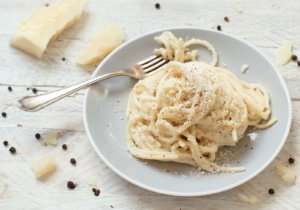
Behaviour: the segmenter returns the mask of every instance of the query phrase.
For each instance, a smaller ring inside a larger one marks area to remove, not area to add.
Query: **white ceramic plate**
[[[257,49],[241,40],[220,32],[187,27],[183,28],[166,29],[143,35],[124,44],[105,59],[93,76],[117,70],[130,65],[149,56],[158,45],[152,38],[167,30],[172,31],[177,37],[190,38],[197,38],[207,40],[215,47],[219,55],[219,66],[225,65],[241,79],[250,82],[261,83],[266,87],[270,95],[273,115],[280,120],[273,126],[265,130],[256,131],[257,137],[252,141],[247,135],[234,150],[233,160],[226,162],[232,165],[244,166],[247,170],[242,173],[228,173],[204,175],[192,167],[176,163],[167,163],[155,161],[146,161],[133,158],[126,148],[126,118],[125,114],[128,96],[136,81],[126,77],[113,78],[100,83],[89,88],[86,95],[84,109],[84,122],[86,131],[93,147],[104,162],[116,173],[128,181],[140,187],[156,192],[170,195],[183,196],[196,196],[212,194],[230,189],[248,181],[269,165],[281,149],[287,137],[291,122],[291,104],[286,84],[277,70]],[[210,61],[209,53],[203,49],[199,52],[201,61]],[[242,64],[248,64],[250,68],[245,74],[240,73]]]

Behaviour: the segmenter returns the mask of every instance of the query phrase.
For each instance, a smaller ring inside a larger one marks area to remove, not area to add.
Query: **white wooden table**
[[[293,62],[278,68],[288,85],[292,100],[293,110],[293,123],[287,142],[277,158],[266,170],[247,183],[230,191],[203,197],[187,198],[167,196],[154,193],[136,187],[117,176],[103,163],[93,150],[84,131],[82,113],[84,90],[43,110],[35,113],[21,112],[16,106],[16,102],[20,97],[33,93],[26,87],[36,87],[39,93],[45,92],[89,78],[92,73],[75,65],[75,59],[93,36],[105,23],[116,22],[124,27],[128,40],[138,35],[160,28],[189,25],[205,28],[220,24],[225,32],[245,39],[256,46],[268,57],[274,61],[274,52],[285,40],[294,42],[294,53],[300,57],[300,2],[295,0],[284,0],[236,1],[245,11],[241,14],[235,11],[233,1],[181,0],[176,1],[158,0],[161,5],[160,11],[154,8],[156,1],[126,0],[89,0],[83,16],[76,25],[62,34],[57,40],[50,44],[42,60],[35,59],[9,46],[9,39],[22,19],[30,14],[33,9],[54,2],[49,0],[33,0],[29,1],[13,0],[0,0],[0,112],[6,111],[7,118],[0,117],[0,192],[7,186],[6,190],[0,195],[0,210],[21,209],[152,209],[282,209],[300,209],[300,191],[299,180],[292,186],[287,186],[276,174],[274,167],[277,162],[286,162],[290,155],[296,159],[295,166],[298,175],[300,171],[300,68]],[[45,181],[36,181],[30,167],[31,158],[51,154],[55,156],[58,164],[57,171]],[[58,132],[59,138],[57,146],[45,146],[34,137],[35,133],[39,133],[44,137],[51,131]],[[260,202],[255,205],[240,202],[237,195],[241,192],[247,194],[256,194]],[[97,181],[97,187],[102,190],[99,197],[94,196],[87,181],[94,177]],[[10,145],[16,147],[18,153],[12,156],[2,144],[3,140],[8,140]],[[66,183],[70,179],[79,184],[74,191],[67,189]],[[68,162],[72,156],[78,160],[76,168]],[[267,192],[269,188],[275,188],[275,195],[271,196]],[[62,151],[61,144],[68,144],[68,151]],[[222,19],[227,15],[231,21],[227,23]],[[8,92],[8,86],[13,88],[12,92]],[[63,56],[66,60],[62,61]]]

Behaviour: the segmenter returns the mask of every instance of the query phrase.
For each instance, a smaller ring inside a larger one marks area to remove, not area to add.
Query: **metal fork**
[[[63,98],[84,88],[98,82],[112,77],[121,76],[128,76],[138,80],[142,79],[155,73],[159,70],[163,68],[169,61],[164,59],[160,56],[152,56],[135,64],[130,67],[123,70],[117,71],[110,73],[104,74],[70,86],[57,90],[47,93],[34,96],[26,96],[19,100],[19,108],[23,110],[32,112],[37,111],[44,108],[53,103]]]

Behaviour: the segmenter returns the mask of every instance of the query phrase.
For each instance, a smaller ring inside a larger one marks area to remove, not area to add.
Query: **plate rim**
[[[280,152],[286,141],[291,127],[292,119],[292,107],[291,98],[285,81],[276,66],[257,48],[252,44],[241,39],[235,36],[229,34],[225,32],[219,32],[209,29],[202,28],[198,27],[188,26],[180,26],[178,27],[174,27],[158,29],[147,32],[133,38],[125,42],[111,53],[104,59],[101,62],[96,68],[91,76],[93,77],[100,71],[103,65],[121,49],[122,49],[133,42],[146,36],[157,33],[160,33],[164,31],[183,30],[196,30],[209,32],[214,33],[222,33],[220,34],[241,42],[251,48],[257,53],[264,59],[265,59],[277,76],[284,91],[285,95],[287,99],[288,107],[288,122],[285,130],[283,139],[277,147],[276,151],[269,158],[265,163],[256,169],[253,173],[246,177],[230,185],[213,190],[201,192],[184,193],[180,192],[170,191],[158,189],[144,184],[127,176],[113,166],[99,150],[94,141],[90,132],[87,117],[87,108],[88,98],[92,87],[88,87],[85,93],[83,108],[83,114],[84,128],[90,142],[94,150],[101,159],[111,170],[124,179],[134,185],[139,187],[153,192],[167,195],[178,196],[184,196],[189,197],[202,196],[214,194],[226,191],[234,188],[249,181],[260,173],[267,168]]]

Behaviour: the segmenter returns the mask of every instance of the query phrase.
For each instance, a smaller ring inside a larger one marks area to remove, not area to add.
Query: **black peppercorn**
[[[41,138],[41,136],[38,132],[37,134],[36,132],[35,137],[37,140]]]
[[[16,152],[16,151],[15,147],[10,147],[9,150],[11,154],[15,154]]]
[[[92,188],[92,190],[95,196],[99,196],[100,194],[100,190],[96,188]]]
[[[7,116],[6,112],[2,112],[2,117],[6,118]]]
[[[160,9],[160,4],[158,3],[156,3],[155,6],[156,9]]]
[[[70,162],[72,165],[76,165],[77,161],[76,163],[76,159],[72,158],[71,157]]]
[[[290,157],[288,160],[289,164],[293,164],[295,160],[293,159],[295,158]]]
[[[76,184],[73,182],[72,181],[68,181],[67,183],[67,187],[70,189],[75,189],[76,188]]]
[[[275,190],[272,188],[271,187],[268,191],[269,194],[271,195],[275,194]]]
[[[95,196],[99,196],[100,195],[100,191],[101,190],[97,189],[96,190],[94,193]]]
[[[220,25],[218,25],[217,28],[217,30],[221,31],[222,29]]]
[[[63,150],[67,150],[67,145],[65,144],[63,144],[62,147]]]

